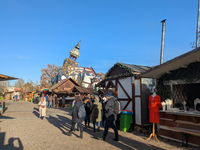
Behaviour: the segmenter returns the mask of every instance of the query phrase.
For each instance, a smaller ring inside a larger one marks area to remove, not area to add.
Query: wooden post
[[[155,133],[155,123],[153,123],[153,133],[151,133],[150,137],[146,140],[150,140],[153,135],[153,139],[157,140],[159,143],[159,139],[158,141],[157,136]]]
[[[172,96],[171,99],[173,103],[173,107],[176,107],[174,106],[173,95],[173,85],[171,83],[170,88]]]

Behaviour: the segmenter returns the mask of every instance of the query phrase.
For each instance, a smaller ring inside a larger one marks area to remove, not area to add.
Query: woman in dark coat
[[[55,108],[58,108],[58,101],[56,93],[54,96],[55,104]]]
[[[72,112],[72,126],[70,131],[68,132],[67,133],[68,136],[71,136],[72,135],[72,131],[74,131],[76,122],[77,124],[77,128],[81,129],[80,130],[80,134],[79,138],[81,138],[82,140],[83,136],[83,130],[82,123],[84,118],[78,118],[78,114],[79,106],[84,106],[83,102],[78,94],[77,96],[76,94],[75,98],[75,102]]]

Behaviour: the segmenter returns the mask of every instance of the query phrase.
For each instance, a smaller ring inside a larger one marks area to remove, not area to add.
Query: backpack
[[[80,118],[84,118],[86,114],[86,112],[84,106],[79,106],[78,109],[78,116],[79,120]]]
[[[86,104],[87,107],[90,108],[90,103],[89,100]]]
[[[119,100],[114,100],[114,105],[113,112],[116,114],[120,114],[121,112],[121,104]]]

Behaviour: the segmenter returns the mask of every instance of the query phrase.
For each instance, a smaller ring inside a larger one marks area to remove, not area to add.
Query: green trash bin
[[[131,123],[131,122],[133,111],[126,110],[122,110],[120,116],[120,130],[125,132],[129,131],[129,130]]]
[[[73,110],[72,105],[72,103],[70,103],[70,110]]]
[[[33,99],[31,99],[31,102],[33,102]]]

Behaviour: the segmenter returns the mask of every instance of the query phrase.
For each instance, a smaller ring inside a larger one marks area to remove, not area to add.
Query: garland
[[[105,76],[105,78],[111,79],[119,77],[129,76],[133,76],[134,75],[132,71],[130,71],[132,70],[127,67],[123,65],[118,62],[108,71],[108,72]],[[113,76],[109,76],[109,74],[117,67],[118,67],[127,71],[125,72],[127,73],[115,75]]]
[[[164,81],[171,80],[177,80],[179,79],[185,81],[187,83],[191,83],[195,82],[200,79],[200,62],[197,62],[189,64],[187,68],[181,68],[170,72],[170,74],[167,74],[167,73],[163,75],[159,78],[158,78],[156,87],[157,89],[157,94],[161,96],[161,100],[163,101],[168,98],[172,98],[173,97],[173,93],[172,93],[169,85],[163,85]]]
[[[104,86],[102,85],[106,83],[103,83],[106,81],[104,80],[115,79],[120,77],[124,77],[135,76],[132,71],[130,71],[132,70],[127,67],[123,65],[118,62],[111,68],[110,68],[108,72],[106,73],[105,77],[106,78],[97,84],[96,83],[96,87],[101,86],[99,85]],[[110,76],[108,75],[117,67],[118,67],[125,70],[127,72],[119,74]]]

